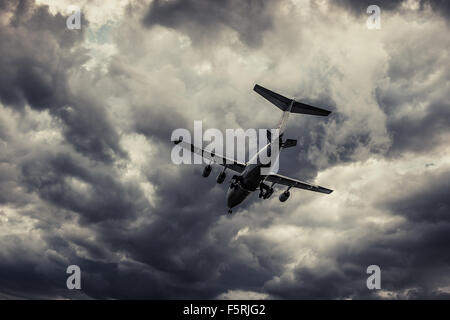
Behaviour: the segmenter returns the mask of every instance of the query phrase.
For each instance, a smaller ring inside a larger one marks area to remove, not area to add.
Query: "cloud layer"
[[[381,2],[381,30],[368,30],[365,26],[367,16],[363,2],[293,1],[153,1],[120,1],[115,11],[106,4],[83,3],[82,30],[69,30],[64,26],[67,15],[64,2],[5,1],[0,6],[0,297],[51,298],[274,298],[279,299],[450,298],[449,245],[450,228],[449,207],[450,63],[448,53],[448,5],[439,1],[413,1]],[[170,161],[170,133],[177,128],[192,129],[194,120],[203,120],[203,128],[273,128],[280,115],[278,110],[251,91],[254,83],[333,111],[327,119],[292,115],[286,135],[299,141],[297,148],[286,150],[281,156],[280,173],[316,182],[335,190],[329,197],[296,190],[288,202],[281,204],[276,196],[263,202],[252,196],[232,217],[226,216],[225,194],[228,181],[222,185],[201,177],[201,166],[176,166]],[[82,291],[71,291],[66,288],[66,268],[75,263],[82,269]],[[375,263],[382,269],[382,291],[368,291],[366,268]]]

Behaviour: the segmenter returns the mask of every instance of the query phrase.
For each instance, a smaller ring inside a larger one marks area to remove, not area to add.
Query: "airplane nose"
[[[227,203],[227,207],[231,209],[232,208],[236,205],[235,202],[235,195],[234,197],[236,190],[233,188],[229,187],[227,192],[226,203]]]
[[[248,196],[250,192],[238,186],[238,187],[233,188],[229,188],[227,194],[227,205],[230,209],[238,205]]]

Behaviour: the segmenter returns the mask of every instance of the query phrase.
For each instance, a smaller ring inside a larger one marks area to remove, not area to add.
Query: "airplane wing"
[[[211,152],[195,146],[194,144],[181,141],[176,141],[176,144],[178,144],[185,149],[189,150],[193,153],[197,154],[203,157],[223,166],[239,173],[241,173],[245,170],[246,164],[238,161],[216,153],[211,153]]]
[[[278,174],[271,174],[267,176],[265,180],[270,182],[274,182],[277,184],[281,184],[289,187],[293,187],[307,190],[312,191],[328,194],[329,194],[334,191],[320,186],[314,185],[291,178]]]

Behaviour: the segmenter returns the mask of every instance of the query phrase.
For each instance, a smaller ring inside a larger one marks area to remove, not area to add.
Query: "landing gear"
[[[272,186],[270,187],[267,185],[263,183],[261,183],[260,186],[259,198],[268,199],[269,199],[272,194],[273,194],[274,190]]]
[[[242,177],[240,176],[234,175],[231,180],[230,188],[232,188],[230,189],[238,188],[240,180],[241,181],[242,181]]]
[[[267,199],[269,199],[273,193],[275,191],[272,188],[270,189],[265,191],[261,191],[260,194],[260,198]]]
[[[228,211],[228,214],[231,215],[232,214],[232,210],[231,207]]]

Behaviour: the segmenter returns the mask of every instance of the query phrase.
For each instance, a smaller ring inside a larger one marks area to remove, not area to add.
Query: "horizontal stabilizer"
[[[293,100],[285,97],[279,94],[265,88],[257,84],[256,84],[253,90],[269,101],[283,111],[287,110]],[[292,108],[290,112],[293,113],[297,113],[313,115],[322,116],[327,116],[332,112],[327,110],[312,106],[296,101],[294,101]]]

